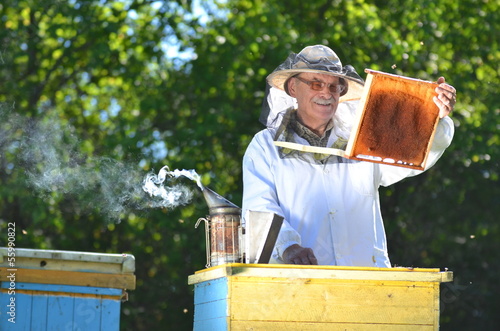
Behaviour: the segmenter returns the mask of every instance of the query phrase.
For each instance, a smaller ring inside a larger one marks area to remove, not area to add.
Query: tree
[[[125,329],[151,329],[156,325],[173,321],[181,327],[192,324],[192,317],[182,311],[191,311],[192,301],[185,279],[186,275],[203,266],[204,260],[193,262],[192,255],[204,249],[202,232],[194,230],[194,224],[181,221],[194,213],[195,207],[148,215],[147,210],[135,208],[135,197],[126,195],[141,187],[142,177],[152,168],[162,166],[164,149],[161,144],[165,134],[154,130],[152,124],[163,108],[147,102],[152,94],[162,105],[168,102],[156,96],[164,87],[175,64],[164,56],[171,42],[189,32],[189,2],[154,3],[138,1],[4,1],[0,6],[2,28],[0,32],[2,86],[0,93],[2,124],[1,157],[1,179],[0,226],[3,230],[9,221],[17,222],[17,247],[59,249],[107,253],[125,252],[135,254],[137,261],[137,292],[131,292],[130,304],[124,304],[122,324]],[[184,248],[197,236],[199,243],[189,244],[193,249]]]
[[[293,51],[298,52],[306,45],[324,43],[336,50],[344,64],[352,64],[361,74],[364,67],[432,81],[443,75],[458,91],[458,102],[453,116],[456,126],[455,140],[438,164],[426,173],[381,190],[391,260],[397,265],[421,267],[447,267],[455,273],[456,282],[442,286],[441,329],[497,329],[500,322],[494,309],[498,303],[498,266],[498,207],[499,105],[495,97],[499,86],[498,5],[495,1],[395,1],[250,1],[202,2],[208,18],[197,18],[190,2],[104,1],[5,1],[0,6],[0,72],[2,79],[0,100],[3,104],[0,143],[0,229],[13,220],[25,232],[17,237],[19,247],[131,253],[136,257],[138,290],[130,292],[130,301],[123,305],[122,328],[127,329],[150,329],[175,325],[179,329],[191,329],[193,308],[192,290],[186,283],[186,276],[204,267],[205,248],[203,229],[193,228],[197,218],[207,214],[207,208],[194,183],[182,178],[176,182],[192,188],[194,196],[190,204],[173,209],[148,209],[140,204],[143,198],[136,190],[146,172],[159,170],[164,164],[177,169],[196,169],[205,184],[237,204],[241,204],[241,158],[253,134],[262,128],[258,120],[267,75]],[[51,187],[36,186],[37,174],[56,173],[66,173],[65,180],[49,181]],[[177,42],[181,51],[192,50],[192,58],[170,58],[165,55]]]

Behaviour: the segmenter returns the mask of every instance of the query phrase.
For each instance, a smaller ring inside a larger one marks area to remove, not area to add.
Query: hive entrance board
[[[277,141],[276,146],[286,147],[308,152],[338,155],[350,159],[380,163],[422,170],[424,169],[428,154],[432,143],[439,118],[439,110],[433,101],[438,84],[431,82],[366,69],[367,78],[358,109],[352,132],[345,151],[331,148],[325,148],[309,146]]]

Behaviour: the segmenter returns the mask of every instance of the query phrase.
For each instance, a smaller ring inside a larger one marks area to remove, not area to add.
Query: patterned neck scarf
[[[289,123],[288,128],[293,130],[299,136],[303,138],[312,146],[327,147],[327,143],[331,133],[333,126],[333,122],[331,119],[328,123],[325,131],[322,136],[319,136],[300,122],[297,115],[295,110],[291,115]]]
[[[337,137],[338,138],[331,146],[327,146],[329,138],[333,130],[334,125],[333,121],[328,122],[325,132],[321,137],[305,126],[298,120],[297,113],[295,109],[290,108],[285,114],[281,124],[275,134],[275,140],[279,141],[296,142],[293,135],[295,134],[304,139],[312,146],[335,148],[345,150],[347,144],[347,140]],[[332,159],[332,155],[315,153],[303,152],[287,148],[279,147],[280,153],[282,158],[295,156],[306,160],[310,158],[306,156],[308,155],[312,156],[312,159],[316,162],[324,163],[328,159]]]

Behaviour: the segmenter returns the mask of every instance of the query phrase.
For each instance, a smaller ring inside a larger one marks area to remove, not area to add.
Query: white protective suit
[[[322,163],[309,162],[297,157],[289,157],[281,158],[277,148],[273,143],[273,130],[265,129],[255,135],[248,147],[243,160],[243,182],[244,186],[242,215],[246,215],[246,210],[272,212],[285,218],[273,254],[271,263],[283,263],[282,256],[284,250],[294,243],[312,249],[320,265],[362,266],[371,267],[390,267],[385,232],[381,214],[378,189],[380,185],[387,186],[397,182],[407,177],[417,175],[420,171],[389,165],[355,161],[333,156],[330,162]],[[454,131],[453,122],[448,116],[439,121],[437,129],[428,159],[426,169],[433,166],[451,142]],[[338,136],[332,133],[327,146],[332,146]],[[303,139],[295,135],[295,142],[309,144]]]

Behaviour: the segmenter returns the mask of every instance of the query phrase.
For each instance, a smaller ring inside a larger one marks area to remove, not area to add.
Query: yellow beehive
[[[452,281],[453,272],[435,269],[401,268],[375,268],[315,266],[230,264],[226,264],[199,271],[189,277],[188,283],[195,286],[195,301],[194,330],[263,330],[267,331],[280,330],[439,330],[439,283]]]

